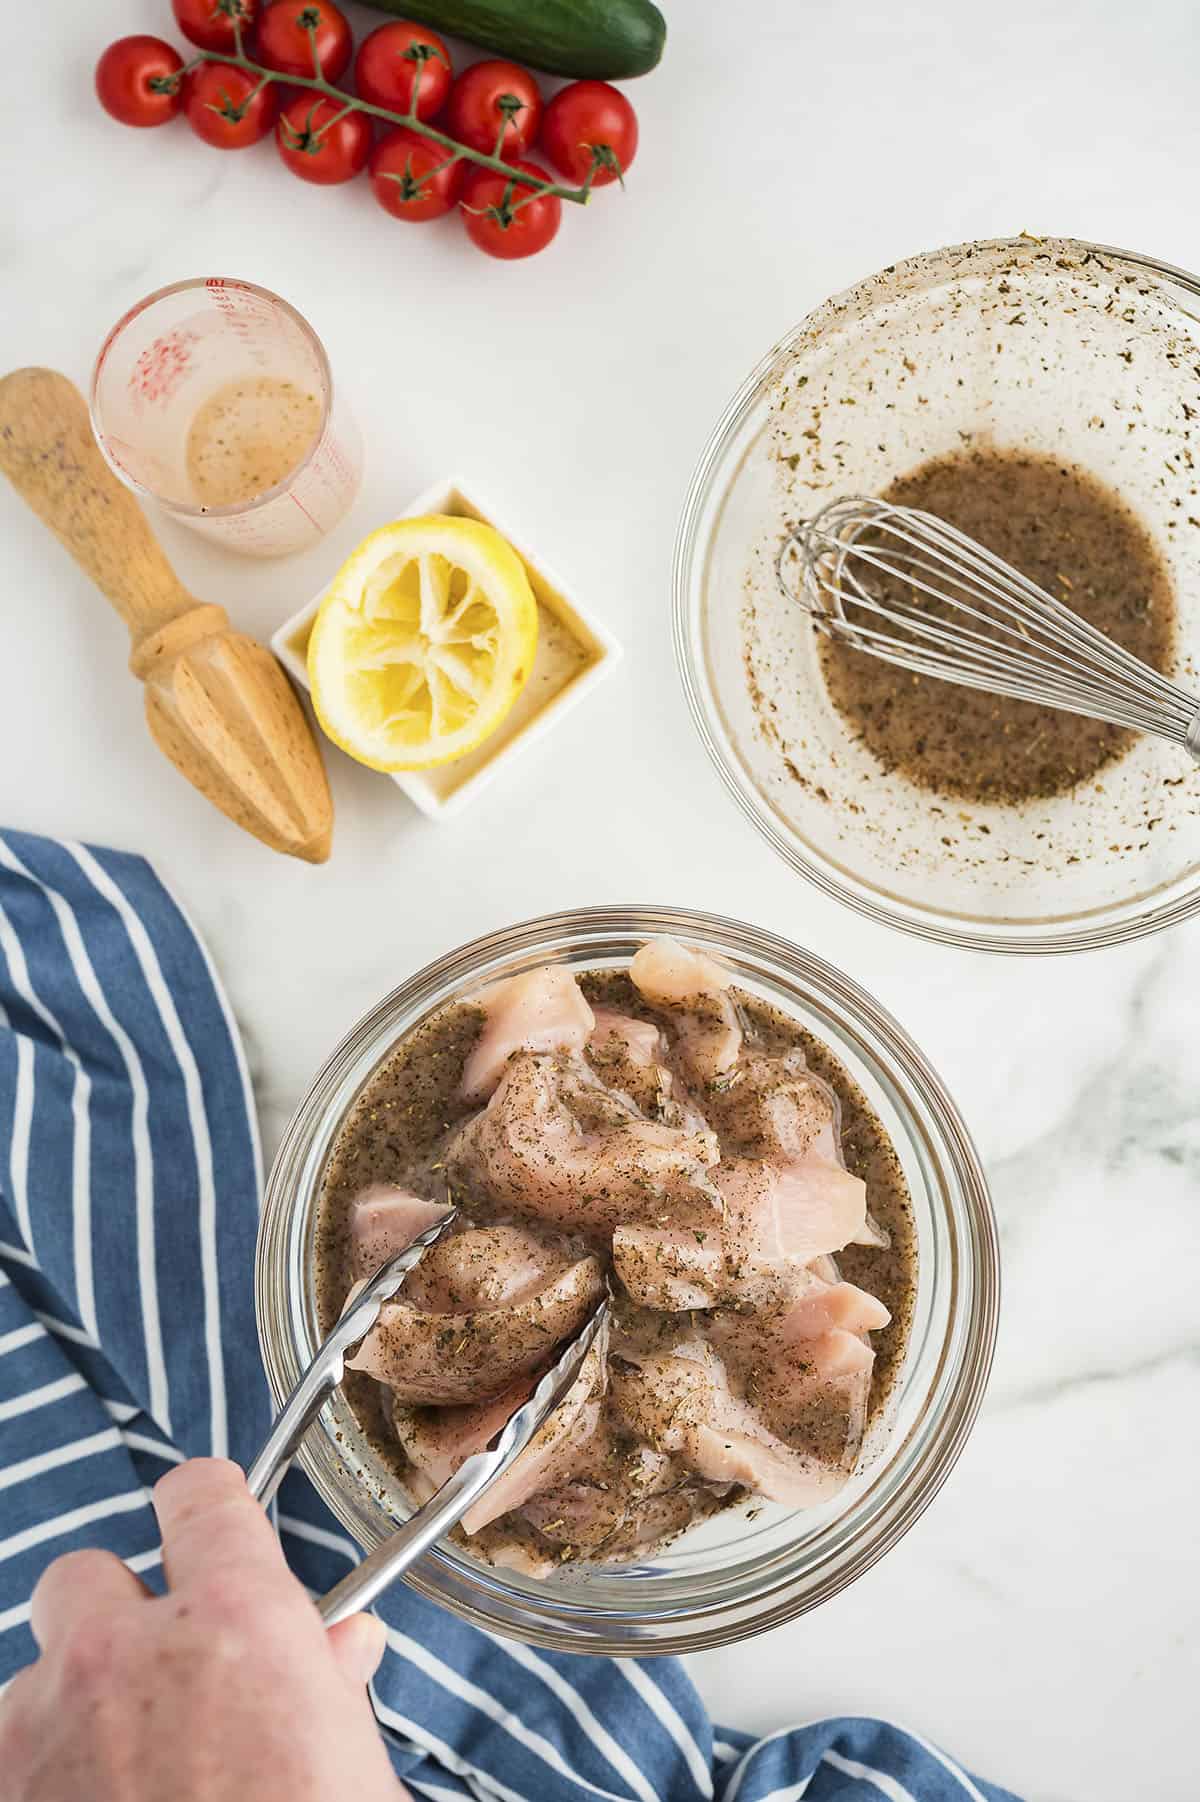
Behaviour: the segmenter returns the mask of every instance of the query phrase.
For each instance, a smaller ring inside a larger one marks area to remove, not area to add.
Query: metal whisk
[[[819,628],[834,638],[906,670],[1153,734],[1181,745],[1200,763],[1200,701],[1122,648],[980,544],[930,513],[865,497],[847,497],[831,503],[787,534],[777,560],[777,576],[784,594],[804,607]]]

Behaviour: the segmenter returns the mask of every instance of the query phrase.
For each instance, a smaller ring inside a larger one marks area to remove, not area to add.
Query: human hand
[[[237,1466],[222,1460],[196,1460],[173,1469],[154,1489],[169,1593],[158,1599],[114,1555],[97,1549],[70,1553],[49,1567],[33,1592],[32,1625],[41,1656],[15,1679],[0,1703],[0,1802],[274,1802],[408,1802],[391,1769],[364,1689],[384,1650],[384,1628],[370,1615],[352,1617],[327,1632],[303,1588],[287,1569],[278,1541]]]

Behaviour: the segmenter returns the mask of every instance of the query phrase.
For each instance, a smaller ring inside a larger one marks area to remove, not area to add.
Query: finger
[[[31,1627],[40,1650],[45,1653],[77,1622],[94,1614],[110,1612],[149,1599],[149,1592],[139,1579],[114,1554],[98,1549],[85,1549],[63,1555],[45,1570],[32,1595]]]
[[[179,1590],[218,1573],[231,1584],[240,1579],[249,1585],[289,1575],[278,1541],[265,1512],[248,1492],[242,1470],[234,1463],[221,1459],[195,1459],[174,1467],[154,1488],[153,1501],[163,1539],[164,1566],[170,1590]]]
[[[379,1665],[386,1647],[386,1630],[381,1620],[370,1614],[364,1613],[349,1617],[328,1629],[326,1636],[327,1643],[344,1678],[354,1688],[362,1688],[372,1679]]]

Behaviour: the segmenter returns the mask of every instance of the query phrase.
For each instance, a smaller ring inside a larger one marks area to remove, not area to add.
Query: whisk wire
[[[775,565],[782,592],[805,607],[817,627],[832,637],[911,672],[1163,736],[1186,747],[1200,762],[1200,701],[1129,652],[989,550],[934,515],[862,496],[834,501],[786,535]],[[789,559],[800,565],[799,587],[791,578]]]
[[[853,634],[833,633],[836,637],[870,651],[893,665],[961,685],[1036,704],[1050,704],[1064,711],[1105,719],[1110,723],[1140,730],[1158,730],[1157,722],[1147,709],[1133,705],[1123,706],[1101,691],[1088,692],[1042,681],[1035,685],[1023,679],[1016,664],[1012,666],[1013,673],[996,674],[971,667],[948,657],[931,656],[922,661],[895,655],[888,647],[886,635],[860,627]]]
[[[997,628],[1016,640],[1017,647],[1014,651],[990,634],[965,626],[952,628],[940,624],[917,605],[898,604],[893,607],[879,606],[873,610],[883,619],[890,620],[933,647],[925,651],[925,661],[947,680],[968,681],[1003,693],[1009,683],[1028,681],[1029,634],[1016,632],[997,621]],[[1039,686],[1067,694],[1092,692],[1097,677],[1052,644],[1041,649],[1045,664]],[[888,646],[895,643],[888,635],[864,624],[845,623],[846,631],[838,632],[842,619],[830,623],[835,634],[853,642],[855,637],[880,647],[878,654],[888,656]],[[964,611],[988,625],[992,622],[981,610],[964,607]],[[925,583],[913,585],[937,599],[941,592]]]
[[[1054,630],[1085,654],[1094,655],[1104,670],[1122,673],[1160,696],[1176,696],[1181,692],[1157,671],[1113,641],[1070,608],[982,546],[930,514],[922,516],[937,527],[939,535],[968,559],[997,573],[997,582],[980,582],[986,593],[1043,633],[1042,652],[1051,654],[1056,650],[1045,615],[1050,614]],[[941,554],[939,561],[953,576],[959,574],[952,557]],[[1066,660],[1066,668],[1077,674],[1077,669]]]

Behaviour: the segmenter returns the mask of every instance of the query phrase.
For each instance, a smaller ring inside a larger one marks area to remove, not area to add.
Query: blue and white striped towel
[[[252,1271],[261,1172],[250,1088],[234,1021],[204,949],[178,906],[142,858],[10,832],[0,834],[0,1685],[35,1655],[27,1599],[44,1565],[70,1548],[105,1545],[154,1582],[160,1554],[147,1489],[172,1462],[216,1452],[247,1461],[269,1424],[253,1314]],[[465,1625],[400,1585],[381,1605],[390,1640],[372,1695],[398,1771],[419,1796],[514,1802],[796,1802],[1013,1802],[918,1736],[862,1717],[827,1720],[761,1740],[713,1728],[681,1666],[671,1659],[641,1663],[536,1652]],[[301,1475],[290,1475],[280,1495],[280,1527],[291,1566],[315,1593],[332,1586],[357,1554]]]

